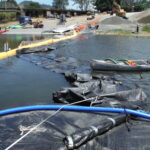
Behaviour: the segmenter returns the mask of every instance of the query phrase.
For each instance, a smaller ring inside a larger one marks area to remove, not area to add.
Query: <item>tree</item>
[[[144,5],[145,2],[145,5],[148,4],[149,0],[95,0],[94,5],[96,6],[97,10],[103,11],[107,11],[112,9],[112,5],[113,1],[116,1],[119,5],[120,3],[121,7],[128,8],[126,7],[131,7],[138,4],[143,5]]]
[[[24,1],[20,3],[20,8],[32,9],[36,8],[34,9],[42,8],[42,7],[38,2],[28,1]]]
[[[53,0],[53,5],[52,3],[53,8],[58,9],[62,9],[60,10],[66,9],[66,6],[70,4],[69,3],[68,0]]]
[[[104,11],[108,11],[112,10],[112,5],[114,1],[116,1],[119,5],[124,6],[131,5],[132,2],[132,5],[134,1],[135,1],[137,0],[95,0],[94,6],[95,5],[97,9],[97,10]]]
[[[76,3],[74,4],[78,4],[80,9],[83,10],[87,10],[90,5],[91,3],[92,5],[93,0],[72,0]]]
[[[96,0],[94,5],[95,5],[97,10],[104,11],[108,11],[112,9],[112,6],[113,0]]]
[[[7,2],[10,2],[14,4],[15,5],[17,5],[17,2],[14,0],[7,0]]]
[[[1,0],[0,3],[0,7],[3,8],[7,9],[8,8],[18,8],[19,7],[16,1],[14,0]]]
[[[37,2],[31,2],[25,7],[27,8],[31,8],[29,9],[34,8],[41,8],[41,5]]]

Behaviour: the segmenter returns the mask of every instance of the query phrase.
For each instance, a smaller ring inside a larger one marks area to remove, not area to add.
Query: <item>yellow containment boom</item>
[[[77,32],[75,31],[74,30],[73,35],[62,37],[64,38],[56,39],[52,39],[44,41],[37,43],[35,43],[19,47],[15,49],[13,49],[9,51],[5,52],[1,52],[0,55],[0,60],[13,56],[16,56],[18,50],[20,50],[26,48],[33,48],[42,46],[51,44],[56,43],[60,41],[67,40],[73,38],[77,36]]]

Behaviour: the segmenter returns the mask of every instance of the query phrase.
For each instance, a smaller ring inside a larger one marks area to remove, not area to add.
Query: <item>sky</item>
[[[25,1],[30,1],[39,2],[41,4],[47,4],[51,5],[53,1],[54,0],[27,0]],[[69,0],[69,4],[68,8],[71,8],[69,9],[74,8],[78,9],[78,6],[73,6],[73,1],[71,0]],[[19,3],[23,1],[25,0],[16,0],[18,4]]]
[[[28,1],[39,2],[41,4],[45,4],[52,5],[53,0],[16,0],[18,4],[19,3],[23,1]],[[69,6],[66,7],[69,9],[75,9],[79,10],[79,6],[78,5],[74,5],[74,4],[73,0],[68,0],[69,2]],[[89,9],[93,10],[93,6],[91,5],[90,4]]]
[[[38,2],[42,4],[52,4],[52,1],[54,0],[42,0],[44,1],[38,0],[26,0],[27,1],[31,1]],[[19,4],[21,2],[25,0],[16,0]]]

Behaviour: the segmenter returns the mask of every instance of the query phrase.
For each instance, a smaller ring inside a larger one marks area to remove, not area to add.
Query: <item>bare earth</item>
[[[107,18],[111,18],[110,19],[114,16],[110,16],[109,14],[97,14],[94,20],[87,20],[87,16],[86,15],[82,16],[78,16],[69,18],[67,18],[67,22],[63,25],[59,25],[59,19],[55,19],[37,18],[32,18],[33,21],[42,21],[44,25],[44,28],[34,28],[30,25],[27,25],[25,28],[21,29],[11,29],[7,32],[4,34],[42,34],[44,30],[45,31],[50,30],[56,28],[66,27],[67,26],[76,24],[78,25],[82,25],[90,22],[95,20],[100,22],[105,19]],[[110,29],[108,30],[119,29],[125,29],[130,30],[134,32],[136,28],[137,24],[134,22],[136,24],[130,24],[132,25],[126,24],[119,24],[111,25],[113,24],[104,25],[100,24],[100,30],[104,31]],[[128,16],[130,21],[134,21],[135,16],[136,16],[142,13],[142,14],[145,12],[138,13],[134,12],[136,13],[127,13],[127,18]],[[7,27],[11,25],[15,25],[19,23],[17,22],[10,22],[6,24],[0,24],[0,26],[4,26]]]
[[[54,19],[38,18],[32,20],[35,21],[42,21],[44,25],[44,28],[40,29],[34,28],[30,25],[29,25],[24,29],[11,29],[7,32],[4,34],[41,34],[43,31],[48,30],[55,28],[64,27],[75,24],[80,25],[96,20],[100,20],[99,21],[107,17],[109,15],[100,14],[98,14],[96,15],[94,20],[87,20],[87,16],[86,15],[84,16],[79,16],[68,18],[67,19],[67,23],[66,21],[65,25],[59,25],[59,19]],[[13,22],[8,24],[7,24],[4,26],[8,25],[7,26],[11,24],[12,25],[18,24],[18,22]]]

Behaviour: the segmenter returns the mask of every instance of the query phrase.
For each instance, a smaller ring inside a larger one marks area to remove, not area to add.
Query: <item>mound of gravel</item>
[[[134,21],[139,23],[146,24],[148,23],[149,25],[150,21],[150,9],[148,9],[144,11],[132,16],[130,19]]]
[[[132,24],[132,22],[130,20],[121,18],[122,17],[115,16],[113,17],[111,17],[103,20],[100,24],[105,25],[115,25],[128,24]]]
[[[150,24],[150,15],[146,17],[144,17],[138,20],[139,23],[146,24]]]

